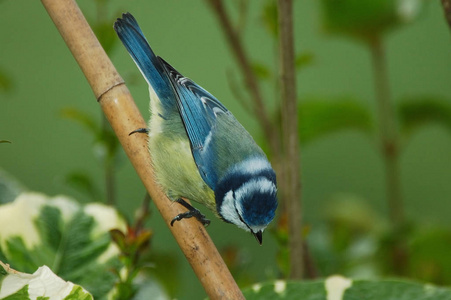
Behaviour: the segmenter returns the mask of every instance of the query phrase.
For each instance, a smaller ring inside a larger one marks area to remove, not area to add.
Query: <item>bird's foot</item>
[[[149,129],[147,128],[139,128],[129,133],[129,137],[130,136],[135,133],[144,133],[148,134],[149,133]]]
[[[205,217],[200,211],[189,204],[185,201],[180,198],[175,201],[182,205],[186,208],[188,209],[188,211],[184,213],[182,213],[173,218],[171,222],[172,227],[175,221],[179,221],[185,218],[189,218],[194,217],[202,224],[207,227],[210,223],[210,220]]]

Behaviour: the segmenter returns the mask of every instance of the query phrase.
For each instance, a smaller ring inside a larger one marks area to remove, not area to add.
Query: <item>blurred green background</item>
[[[84,77],[45,10],[39,1],[2,0],[0,4],[0,66],[3,88],[0,92],[0,137],[13,143],[0,145],[0,167],[29,189],[53,195],[67,194],[82,202],[105,201],[104,168],[98,158],[103,150],[89,131],[63,114],[64,109],[73,108],[88,114],[101,125],[101,112]],[[132,1],[107,1],[107,14],[100,16],[112,22],[123,12],[129,11],[137,18],[155,52],[184,74],[208,90],[225,104],[261,144],[262,134],[254,117],[245,111],[231,92],[227,74],[234,74],[238,82],[241,77],[217,21],[205,1],[186,1],[164,0],[153,1],[136,0]],[[330,215],[338,212],[372,215],[365,220],[384,223],[387,215],[384,170],[376,139],[353,130],[345,130],[320,138],[302,147],[301,161],[304,221],[311,232],[330,224]],[[375,99],[370,54],[364,45],[350,38],[327,34],[323,25],[320,2],[313,0],[299,1],[295,2],[295,45],[297,53],[312,53],[312,62],[300,71],[297,78],[299,98],[336,99],[346,96],[355,99],[375,111]],[[426,96],[445,100],[451,106],[451,36],[439,1],[425,1],[416,21],[397,28],[385,36],[388,69],[392,98],[395,102],[407,97]],[[437,226],[449,233],[451,226],[451,137],[449,128],[431,122],[415,131],[404,147],[400,159],[401,181],[407,219],[423,226]],[[263,247],[259,246],[250,235],[214,218],[208,230],[218,248],[239,252],[239,265],[246,266],[250,282],[278,277],[276,260],[277,244],[271,234],[266,233]],[[176,260],[171,274],[176,286],[174,296],[183,299],[203,297],[204,293],[161,218],[152,205],[153,212],[148,225],[155,231],[151,252],[172,254]],[[277,61],[275,42],[266,31],[262,17],[265,1],[250,1],[246,27],[242,34],[247,50],[254,62],[273,67]],[[131,218],[144,197],[145,189],[122,152],[117,159],[115,184],[117,208]],[[144,117],[148,117],[148,94],[147,85],[123,47],[116,41],[109,54],[120,74],[124,77],[133,96]],[[68,182],[69,174],[83,174],[93,181],[95,199]],[[79,4],[91,25],[99,18],[95,0],[79,0]],[[277,101],[271,80],[261,82],[270,109],[275,109]],[[314,257],[322,239],[320,229],[312,238]],[[233,16],[237,20],[237,0],[226,3]],[[167,268],[166,263],[155,261],[156,268]]]

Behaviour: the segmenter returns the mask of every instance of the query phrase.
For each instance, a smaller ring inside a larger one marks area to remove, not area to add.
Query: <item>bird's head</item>
[[[262,243],[262,234],[264,230],[273,219],[278,204],[277,199],[276,179],[275,174],[269,163],[265,160],[259,159],[251,165],[247,162],[234,167],[219,183],[215,191],[217,211],[220,216],[227,222],[232,223],[241,228],[252,233],[261,245]]]

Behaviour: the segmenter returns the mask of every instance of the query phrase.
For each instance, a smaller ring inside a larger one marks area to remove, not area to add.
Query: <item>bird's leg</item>
[[[135,133],[144,133],[148,134],[149,133],[149,129],[147,128],[139,128],[129,133],[129,136]]]
[[[194,217],[202,224],[207,227],[210,223],[210,220],[206,219],[205,215],[203,215],[200,211],[189,204],[185,201],[180,198],[176,200],[174,200],[188,209],[188,211],[184,213],[182,213],[173,218],[171,222],[171,227],[175,221],[179,221],[185,218],[189,218]]]

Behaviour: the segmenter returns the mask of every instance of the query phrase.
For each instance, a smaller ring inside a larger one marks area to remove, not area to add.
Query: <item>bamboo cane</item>
[[[169,224],[172,218],[183,211],[181,206],[173,204],[164,194],[155,182],[146,137],[136,134],[128,137],[128,133],[138,128],[147,127],[145,123],[121,77],[117,72],[92,31],[74,0],[41,0],[46,9],[82,70],[90,85],[96,98],[117,136],[130,160],[180,247],[208,295],[212,299],[245,299],[219,253],[215,247],[204,227],[194,218],[175,223],[173,228]]]

